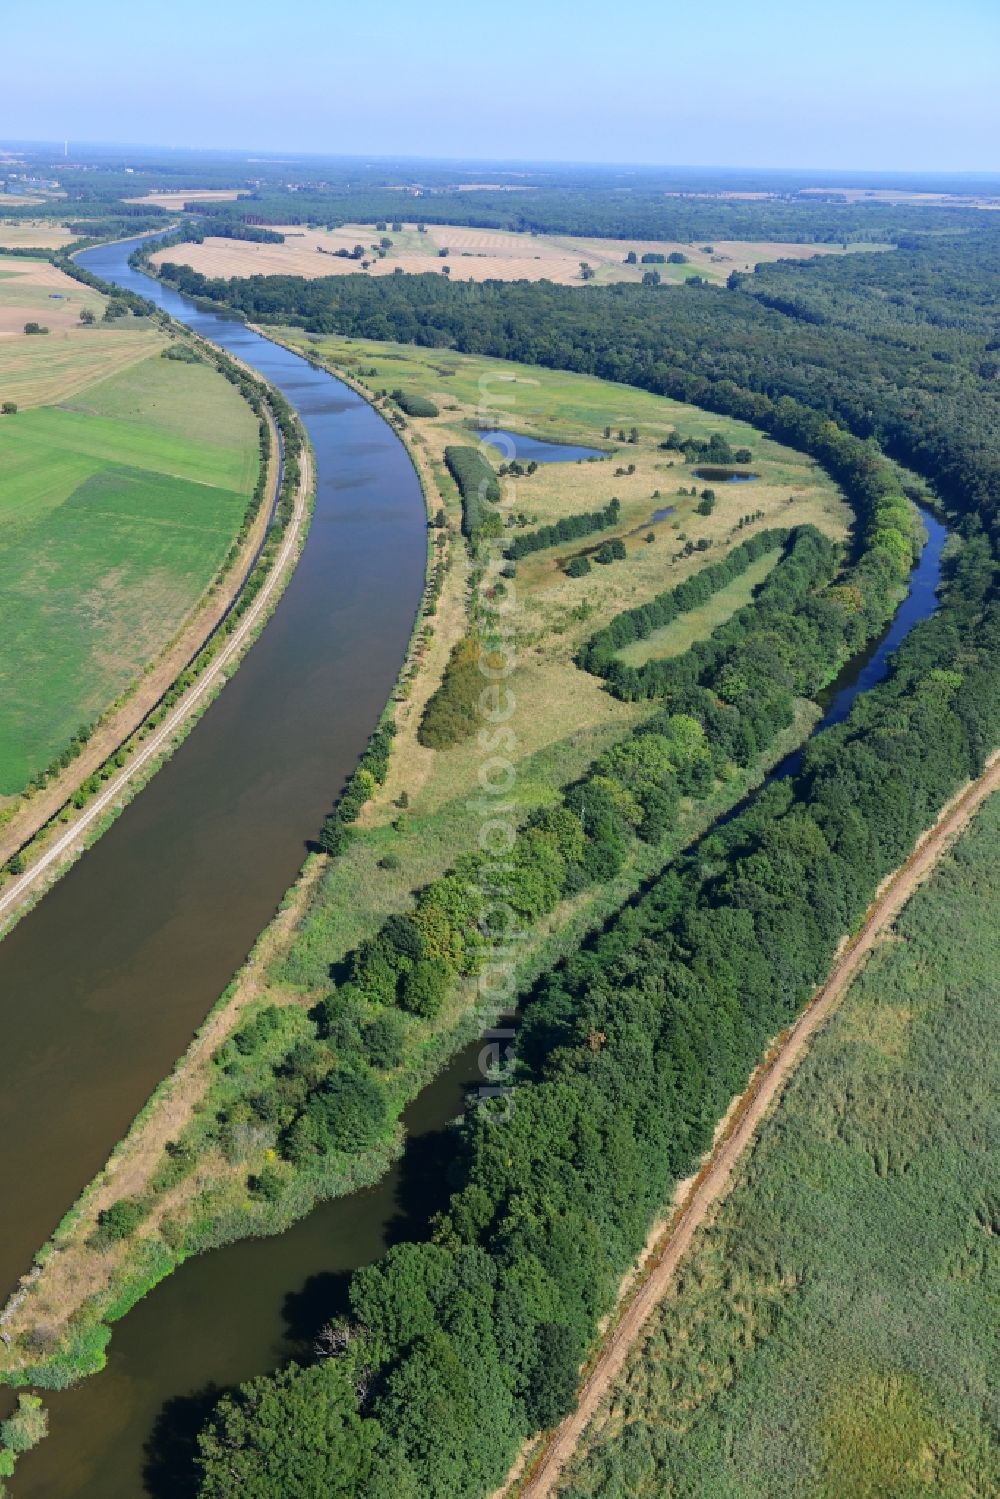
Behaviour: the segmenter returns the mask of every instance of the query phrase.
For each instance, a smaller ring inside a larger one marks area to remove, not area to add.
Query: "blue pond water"
[[[488,444],[496,448],[503,462],[513,461],[543,463],[568,462],[607,457],[603,450],[578,445],[549,443],[541,440],[501,429],[480,429],[477,435]]]

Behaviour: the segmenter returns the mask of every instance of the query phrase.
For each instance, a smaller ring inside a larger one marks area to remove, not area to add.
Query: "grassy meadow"
[[[673,1290],[586,1436],[558,1492],[576,1499],[663,1499],[673,1495],[709,1499],[889,1499],[975,1499],[1000,1492],[1000,1429],[996,1401],[996,1316],[1000,1284],[1000,1173],[996,1148],[1000,1068],[994,1033],[1000,988],[1000,937],[995,918],[1000,889],[996,852],[1000,835],[1000,798],[994,796],[927,886],[918,892],[816,1041],[740,1173],[734,1190],[699,1236]]]
[[[621,703],[572,660],[581,643],[615,614],[683,580],[761,527],[812,522],[835,538],[845,536],[852,515],[836,485],[813,462],[744,424],[613,382],[472,356],[385,343],[314,337],[299,330],[281,330],[281,339],[358,377],[370,392],[398,387],[436,402],[440,415],[409,420],[407,437],[445,504],[453,534],[458,527],[459,500],[442,458],[447,444],[478,441],[468,424],[490,424],[560,442],[608,450],[602,460],[543,464],[529,477],[502,481],[504,512],[524,515],[530,528],[605,505],[614,493],[623,502],[618,525],[582,540],[533,554],[519,561],[510,599],[515,602],[517,661],[508,684],[517,705],[512,717],[519,817],[550,801],[600,753],[656,709],[654,703]],[[475,790],[483,754],[475,737],[442,750],[426,749],[414,737],[420,712],[408,699],[397,712],[400,728],[384,796],[365,815],[367,838],[329,868],[325,888],[295,943],[283,975],[310,986],[324,983],[331,956],[350,950],[386,913],[409,905],[410,893],[441,872],[476,837],[476,814],[465,805]],[[679,455],[657,446],[673,429],[700,439],[719,431],[735,446],[750,446],[757,482],[716,486],[717,505],[710,517],[696,514],[697,497],[675,492],[704,487]],[[422,668],[425,680],[463,629],[468,608],[458,542]],[[701,609],[674,622],[686,645],[740,607],[769,569],[764,559]],[[625,538],[627,559],[573,580],[563,573],[565,556],[616,535]],[[683,536],[711,540],[711,549],[679,557]],[[741,531],[738,521],[748,510],[763,511],[763,518]],[[616,433],[635,427],[639,442],[619,444]],[[652,512],[671,505],[674,513],[654,524]],[[635,475],[615,478],[615,469],[635,463]],[[377,867],[388,853],[399,868]],[[394,802],[403,795],[408,805],[401,816]]]
[[[0,796],[14,796],[61,751],[80,724],[91,722],[128,687],[171,638],[213,578],[238,531],[256,480],[259,457],[256,419],[232,387],[207,366],[160,359],[164,338],[145,330],[82,329],[79,343],[63,349],[74,388],[59,404],[31,407],[0,419],[0,460],[6,481],[0,494],[0,687],[5,708],[0,721]],[[23,338],[0,343],[0,391],[27,345],[46,345],[46,338]],[[94,380],[89,339],[128,366]],[[131,363],[138,346],[141,362]]]

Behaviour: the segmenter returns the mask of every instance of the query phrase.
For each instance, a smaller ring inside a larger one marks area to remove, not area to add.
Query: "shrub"
[[[480,642],[471,634],[458,643],[451,652],[441,684],[428,701],[418,731],[418,741],[426,747],[444,748],[468,738],[474,733],[480,722],[479,701],[486,682],[480,671]]]
[[[371,1145],[384,1127],[387,1116],[386,1099],[378,1081],[367,1068],[360,1066],[335,1070],[310,1096],[303,1112],[293,1128],[288,1148],[293,1160],[304,1161],[310,1156],[335,1150],[358,1151]]]
[[[627,554],[624,542],[621,538],[613,538],[612,540],[603,544],[595,556],[595,561],[602,565],[607,565],[617,560],[624,560]]]
[[[188,345],[182,342],[177,342],[170,345],[161,352],[161,358],[168,360],[193,364],[200,364],[205,362],[200,354]]]
[[[444,454],[446,464],[460,492],[463,510],[462,532],[470,541],[480,535],[499,535],[502,527],[500,517],[492,508],[501,498],[498,479],[493,469],[477,448],[463,445],[448,445]]]
[[[372,1018],[364,1027],[363,1042],[368,1061],[374,1067],[381,1070],[391,1070],[400,1065],[404,1056],[407,1023],[404,1017],[396,1010],[386,1010]]]
[[[18,1404],[16,1412],[0,1424],[0,1440],[12,1453],[19,1454],[31,1449],[46,1436],[48,1428],[47,1413],[39,1396],[22,1393],[18,1397]]]
[[[412,417],[434,417],[439,415],[439,409],[434,402],[423,396],[397,388],[392,391],[392,398],[405,414]]]
[[[275,1202],[282,1196],[284,1188],[284,1179],[279,1169],[271,1164],[264,1166],[257,1175],[252,1175],[248,1180],[248,1188],[252,1194],[269,1202]]]
[[[439,958],[425,958],[417,961],[404,979],[400,1003],[409,1012],[431,1020],[439,1013],[453,975],[447,963]]]
[[[98,1227],[94,1237],[97,1247],[107,1247],[131,1236],[149,1212],[149,1203],[141,1198],[134,1197],[120,1199],[99,1213]]]
[[[591,572],[591,564],[589,558],[585,556],[580,556],[572,558],[564,570],[566,576],[573,578],[583,577]]]

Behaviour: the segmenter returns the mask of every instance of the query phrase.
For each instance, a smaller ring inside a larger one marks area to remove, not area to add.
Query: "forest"
[[[988,226],[960,234],[922,237],[914,247],[876,256],[835,257],[818,264],[783,262],[729,287],[587,287],[587,296],[547,283],[449,283],[437,275],[394,277],[375,282],[357,276],[313,281],[285,277],[213,282],[185,267],[167,265],[164,275],[186,292],[216,298],[263,322],[284,322],[320,331],[448,348],[600,375],[745,418],[795,446],[818,414],[835,418],[860,439],[874,437],[885,450],[935,483],[949,503],[993,512],[1000,473],[1000,383],[996,380],[1000,286],[996,231]]]
[[[714,737],[743,722],[757,740],[781,720],[781,691],[812,690],[889,615],[914,552],[902,487],[917,482],[880,456],[880,447],[937,489],[956,532],[939,608],[897,650],[888,680],[859,699],[846,722],[813,738],[796,774],[767,787],[656,880],[581,951],[523,996],[515,1109],[470,1108],[456,1136],[451,1201],[425,1242],[401,1243],[350,1280],[350,1314],[331,1329],[330,1355],[304,1370],[294,1366],[224,1397],[201,1437],[202,1496],[293,1494],[324,1493],[483,1495],[497,1486],[521,1443],[572,1407],[581,1360],[662,1203],[710,1142],[715,1124],[775,1034],[793,1018],[827,970],[836,945],[941,806],[1000,742],[1000,626],[995,547],[1000,478],[994,320],[1000,281],[994,229],[928,238],[890,255],[775,267],[722,289],[598,288],[579,293],[542,284],[450,286],[440,277],[215,285],[194,277],[187,289],[229,300],[250,315],[599,373],[741,417],[821,459],[837,474],[857,512],[854,554],[843,559],[808,530],[773,539],[784,555],[751,603],[683,658],[618,676],[613,651],[688,602],[663,595],[650,616],[624,615],[585,648],[580,667],[604,674],[613,690],[663,697],[663,715],[621,748],[626,760],[596,764],[583,800],[569,788],[570,821],[527,827],[512,893],[535,915],[547,909],[545,878],[572,882],[612,849],[629,814],[622,788],[641,787],[631,825],[670,814],[664,767],[694,789]],[[474,966],[473,912],[458,903],[465,880],[433,892],[413,931],[392,926],[365,948],[321,1022],[334,1034],[341,1007],[366,991],[391,1009],[432,1003],[443,963]],[[342,1103],[316,1100],[317,1146],[339,1107],[349,1121],[374,1104],[359,1093]]]

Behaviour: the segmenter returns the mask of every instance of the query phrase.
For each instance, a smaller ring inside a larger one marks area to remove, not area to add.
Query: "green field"
[[[758,559],[745,572],[715,594],[701,607],[686,612],[670,623],[655,630],[645,639],[634,641],[616,653],[619,659],[632,666],[639,666],[652,659],[668,658],[686,652],[695,640],[705,638],[741,608],[750,602],[757,587],[767,576],[781,554],[776,550]]]
[[[163,360],[156,356],[87,389],[62,405],[25,410],[0,422],[0,461],[6,481],[0,494],[0,687],[4,708],[0,723],[0,795],[16,794],[57,755],[80,724],[92,721],[128,686],[174,634],[223,561],[244,514],[256,480],[258,451],[256,419],[234,389],[207,366]]]
[[[1000,935],[998,931],[1000,798],[994,797],[930,883],[917,894],[813,1047],[714,1222],[700,1236],[674,1290],[590,1430],[559,1492],[577,1499],[684,1495],[704,1499],[921,1499],[925,1496],[971,1499],[1000,1492],[1000,1456],[996,1387],[996,1333],[1000,1275],[1000,1060],[995,1037],[1000,981]]]

